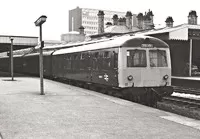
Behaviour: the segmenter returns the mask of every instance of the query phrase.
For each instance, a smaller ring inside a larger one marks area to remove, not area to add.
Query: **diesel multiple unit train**
[[[154,104],[158,99],[172,94],[173,90],[171,86],[171,66],[169,46],[166,43],[159,39],[147,36],[122,36],[108,39],[104,41],[99,41],[91,43],[83,43],[82,45],[61,49],[52,51],[44,52],[44,76],[51,78],[68,82],[72,84],[88,88],[92,88],[104,93],[115,95],[129,100],[141,102],[149,104]],[[25,73],[39,76],[39,53],[32,53],[24,56],[14,56],[14,71],[20,73]],[[0,57],[0,70],[8,71],[9,67],[9,57]]]

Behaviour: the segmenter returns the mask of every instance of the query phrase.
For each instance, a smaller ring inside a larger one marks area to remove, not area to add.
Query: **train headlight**
[[[132,81],[133,80],[133,76],[131,75],[130,75],[127,77],[128,81]]]
[[[170,77],[167,75],[166,75],[162,77],[164,78],[162,79],[166,80]]]

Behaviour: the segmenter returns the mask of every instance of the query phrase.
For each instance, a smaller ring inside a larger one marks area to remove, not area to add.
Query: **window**
[[[72,66],[71,61],[71,56],[69,55],[67,55],[66,60],[66,69],[71,69],[71,64]]]
[[[94,70],[98,70],[99,69],[98,65],[99,57],[99,52],[95,52],[93,55],[93,66],[92,66]]]
[[[146,51],[144,50],[128,50],[127,53],[127,67],[145,67],[147,66],[146,57]]]
[[[84,60],[86,58],[86,54],[85,53],[81,53],[81,60]]]
[[[103,53],[103,69],[109,69],[111,66],[111,55],[110,51],[106,51],[104,52]]]
[[[114,63],[114,68],[118,68],[118,53],[117,53],[114,51],[113,50],[114,56],[114,61],[113,65]]]
[[[109,51],[105,51],[104,54],[104,58],[109,58],[110,56],[110,52]]]
[[[167,67],[168,66],[167,63],[166,51],[164,50],[151,50],[149,51],[150,63],[150,67]]]
[[[96,58],[96,60],[99,56],[99,52],[95,52],[94,54],[94,58]]]

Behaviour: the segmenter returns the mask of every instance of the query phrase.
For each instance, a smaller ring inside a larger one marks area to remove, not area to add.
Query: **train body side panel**
[[[52,77],[52,55],[45,55],[43,58],[43,66],[44,64],[43,68],[43,72],[45,77]]]
[[[1,57],[0,60],[0,70],[3,71],[7,71],[5,72],[10,71],[9,66],[10,68],[9,63],[10,65],[9,58],[10,57]]]
[[[70,79],[84,81],[90,82],[90,68],[85,65],[89,65],[82,61],[84,60],[80,61],[73,59],[74,55],[75,54],[62,54],[64,55],[59,55],[53,56],[52,61],[52,74],[54,78],[59,78]],[[80,63],[83,67],[81,69],[80,67]]]
[[[14,72],[18,73],[22,73],[23,69],[23,57],[21,56],[16,57],[18,56],[14,57]]]
[[[92,51],[91,53],[92,65],[91,77],[92,75],[92,80],[91,82],[98,84],[110,86],[114,87],[118,87],[118,48],[112,48],[108,49]]]
[[[52,69],[52,73],[55,78],[62,78],[69,79],[86,82],[91,83],[93,83],[117,87],[118,85],[118,73],[117,69],[118,53],[118,49],[113,48],[111,49],[99,50],[83,52],[58,55],[54,55],[52,65],[53,65]]]
[[[23,73],[32,75],[39,76],[39,56],[37,55],[31,55],[29,56],[23,57]]]

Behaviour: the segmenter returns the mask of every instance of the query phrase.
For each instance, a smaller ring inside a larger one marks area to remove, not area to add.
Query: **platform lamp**
[[[39,48],[40,52],[39,59],[40,67],[39,72],[40,70],[40,88],[41,90],[40,95],[45,95],[44,92],[43,76],[43,53],[44,41],[42,41],[42,25],[45,21],[46,23],[46,20],[47,16],[43,15],[41,16],[34,22],[35,24],[35,26],[39,26],[40,32],[39,34],[40,38],[40,50]]]
[[[14,60],[13,59],[13,42],[14,38],[12,37],[10,37],[11,44],[10,49],[10,67],[11,77],[12,79],[10,80],[14,81],[13,67]]]

